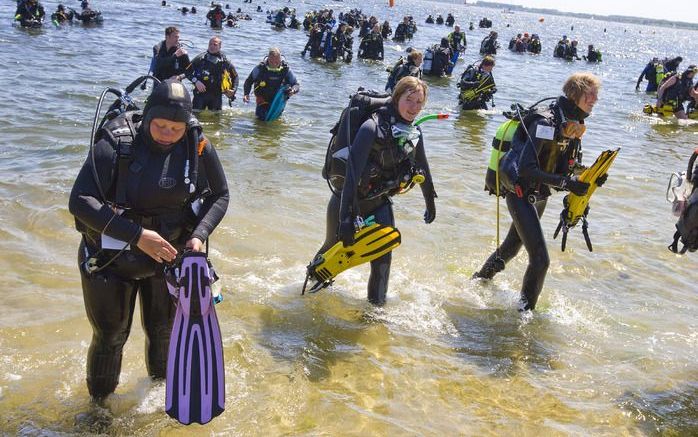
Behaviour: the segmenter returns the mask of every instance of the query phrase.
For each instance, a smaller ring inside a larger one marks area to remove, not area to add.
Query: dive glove
[[[606,182],[608,175],[609,174],[605,173],[597,178],[595,183],[597,187],[601,187]]]
[[[348,220],[342,220],[339,225],[338,235],[340,242],[341,240],[343,244],[346,248],[354,243],[354,238],[355,228],[353,223],[350,219]]]
[[[427,225],[428,224],[432,223],[435,219],[436,215],[436,210],[434,198],[430,198],[426,200],[426,209],[424,215],[424,221]]]
[[[589,183],[579,181],[571,178],[566,178],[564,182],[563,188],[571,192],[576,195],[580,196],[584,196],[587,192],[589,187]]]

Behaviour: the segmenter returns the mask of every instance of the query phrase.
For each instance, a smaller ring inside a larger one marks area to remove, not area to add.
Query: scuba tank
[[[422,70],[424,74],[427,74],[431,72],[432,68],[432,64],[434,56],[434,51],[433,47],[430,47],[425,50],[422,66]]]
[[[694,185],[694,165],[698,156],[698,149],[696,149],[689,160],[687,170],[679,174],[675,173],[671,175],[666,195],[667,200],[672,202],[672,213],[680,218],[675,225],[676,231],[673,237],[673,241],[668,247],[671,252],[678,254],[683,254],[687,251],[695,252],[698,248],[698,191]],[[684,246],[679,250],[678,246],[679,240]]]
[[[676,172],[671,174],[667,188],[666,195],[667,201],[672,203],[672,214],[679,218],[686,208],[688,199],[690,196],[693,189],[693,185],[688,176],[686,171],[679,173]]]

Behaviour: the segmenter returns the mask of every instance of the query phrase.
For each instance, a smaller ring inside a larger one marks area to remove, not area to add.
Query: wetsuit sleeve
[[[102,201],[99,189],[93,176],[92,153],[95,152],[95,160],[101,185],[104,191],[108,190],[111,184],[114,152],[110,144],[105,140],[100,140],[91,152],[79,172],[71,192],[69,203],[69,211],[82,223],[96,232],[105,234],[122,241],[137,241],[142,231],[141,226],[114,213],[112,209]]]
[[[232,79],[233,83],[233,89],[234,93],[238,89],[239,85],[239,76],[233,64],[228,61],[227,66],[227,70],[229,73]]]
[[[288,71],[285,79],[286,83],[290,86],[293,92],[298,92],[299,88],[299,85],[295,76],[291,70],[289,68],[289,71]]]
[[[369,118],[361,126],[351,146],[349,156],[349,160],[348,165],[352,166],[347,168],[341,199],[340,213],[339,217],[340,221],[349,221],[353,220],[352,215],[356,215],[358,211],[351,211],[355,202],[359,180],[367,163],[369,154],[377,135],[377,125],[373,118]]]
[[[562,186],[566,175],[561,175],[549,173],[542,170],[538,163],[538,156],[543,145],[543,140],[537,137],[538,126],[555,129],[550,123],[543,119],[539,119],[530,123],[527,127],[530,139],[520,127],[512,140],[512,147],[522,151],[519,166],[519,176],[523,179],[530,181],[534,184],[541,183],[558,187]]]
[[[225,175],[219,158],[214,147],[207,140],[207,144],[199,160],[203,165],[209,188],[211,192],[204,200],[202,208],[203,215],[192,233],[192,238],[197,238],[204,242],[222,220],[227,210],[229,202],[229,192]]]
[[[185,71],[185,76],[191,81],[196,76],[196,72],[199,66],[199,64],[203,58],[202,55],[198,55],[190,62]],[[199,79],[197,76],[197,80]]]
[[[437,197],[434,186],[432,177],[427,159],[423,140],[423,136],[421,136],[416,147],[415,165],[424,172],[425,180],[421,185],[422,194],[427,202],[432,201]]]
[[[179,69],[175,72],[178,74],[183,74],[190,67],[191,63],[190,59],[188,55],[189,54],[184,54],[179,57],[175,57],[173,56],[179,63]]]
[[[252,87],[255,81],[259,74],[259,68],[257,65],[251,72],[244,84],[244,95],[249,95],[252,90]]]

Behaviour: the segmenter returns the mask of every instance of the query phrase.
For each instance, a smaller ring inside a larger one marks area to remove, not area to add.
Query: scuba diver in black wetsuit
[[[215,36],[209,39],[208,50],[194,58],[186,72],[187,76],[195,86],[193,101],[193,110],[199,110],[208,109],[214,111],[221,110],[223,92],[231,101],[235,99],[235,93],[238,87],[239,79],[235,68],[221,50],[222,42],[219,37]],[[222,86],[226,72],[229,76],[229,89],[223,90]]]
[[[299,85],[294,75],[289,66],[282,58],[279,48],[270,48],[266,58],[252,70],[250,74],[244,83],[244,93],[243,100],[246,104],[250,100],[249,93],[253,91],[256,99],[256,107],[255,114],[260,120],[264,120],[269,109],[270,105],[281,86],[285,85],[289,86],[286,92],[289,97],[295,94],[299,91]]]
[[[187,248],[198,252],[225,214],[229,199],[228,188],[222,166],[214,148],[203,135],[197,120],[192,116],[190,96],[185,87],[178,81],[167,81],[156,85],[142,113],[131,108],[113,118],[103,120],[87,159],[76,178],[69,200],[69,209],[82,236],[78,255],[85,307],[93,332],[87,358],[87,387],[93,399],[99,402],[114,391],[119,381],[124,344],[129,336],[137,294],[140,300],[141,318],[146,337],[146,365],[151,378],[165,378],[169,339],[175,309],[164,280],[163,262],[170,263]]]
[[[427,85],[415,77],[405,77],[396,86],[389,103],[375,112],[361,125],[349,149],[346,164],[326,167],[328,180],[338,179],[344,182],[342,187],[335,186],[327,208],[326,239],[318,254],[323,253],[341,240],[347,246],[354,243],[355,217],[361,217],[366,221],[372,215],[376,223],[394,226],[394,218],[391,198],[398,190],[400,183],[406,177],[411,178],[415,172],[420,172],[424,178],[421,188],[426,203],[425,222],[430,224],[436,217],[435,200],[436,196],[425,152],[421,129],[411,125],[426,102]],[[383,305],[386,300],[391,262],[391,252],[371,261],[371,271],[368,286],[368,301],[376,305]]]
[[[469,65],[463,73],[457,86],[461,90],[459,94],[459,102],[463,110],[488,109],[487,103],[497,91],[492,71],[495,65],[494,57],[486,56],[477,64]]]
[[[422,72],[420,68],[423,61],[423,53],[417,50],[413,50],[409,52],[406,63],[402,57],[401,57],[396,66],[394,66],[385,87],[385,91],[392,93],[395,86],[403,77],[410,76],[420,79],[422,78]]]
[[[206,17],[210,24],[210,27],[216,29],[221,29],[223,25],[223,21],[225,20],[226,16],[225,12],[222,9],[221,5],[217,4],[207,13]]]
[[[74,11],[66,11],[65,6],[59,3],[55,12],[51,16],[52,22],[57,25],[68,22],[72,22],[74,15]]]
[[[380,25],[376,23],[371,32],[362,39],[359,47],[358,58],[360,59],[383,60],[384,56],[384,52],[383,39],[380,33]]]
[[[37,27],[41,26],[45,15],[44,7],[36,0],[23,0],[17,2],[17,6],[14,19],[15,21],[19,21],[22,27]]]
[[[448,39],[444,37],[442,38],[439,46],[433,46],[432,49],[433,53],[432,57],[431,68],[427,71],[425,68],[424,74],[430,76],[444,77],[448,75],[448,72],[453,65],[451,61],[453,54]]]
[[[175,78],[184,77],[185,70],[189,67],[190,61],[186,50],[179,44],[180,32],[176,27],[170,26],[165,29],[165,39],[160,43],[153,46],[153,56],[150,69],[151,74],[161,81]]]
[[[496,55],[499,45],[497,41],[498,33],[495,31],[491,31],[489,35],[483,39],[481,43],[480,50],[480,55]]]
[[[411,39],[412,36],[409,30],[409,18],[405,15],[402,22],[397,25],[394,36],[392,41],[399,42],[403,42],[407,39]],[[386,39],[385,35],[383,38]]]
[[[602,54],[599,50],[594,48],[594,45],[589,45],[587,55],[583,56],[583,59],[587,61],[588,62],[602,62]]]
[[[434,19],[432,15],[429,15],[426,19],[425,23],[426,22],[428,24],[434,24]]]
[[[513,221],[506,238],[473,277],[477,278],[490,279],[498,272],[503,270],[507,262],[514,258],[523,244],[530,259],[523,279],[519,311],[534,310],[543,286],[550,261],[540,220],[552,189],[569,191],[578,195],[585,195],[590,185],[576,180],[574,175],[581,170],[581,138],[585,130],[584,120],[591,112],[597,100],[600,80],[590,73],[576,73],[569,77],[563,87],[564,96],[560,96],[548,108],[532,110],[525,114],[513,114],[519,122],[511,138],[495,138],[495,142],[511,141],[511,147],[499,163],[500,195],[504,196]],[[485,189],[496,195],[498,188],[489,170]],[[606,175],[602,175],[596,182],[599,187],[606,181]]]
[[[456,25],[453,32],[449,33],[447,37],[451,48],[454,53],[457,51],[463,52],[467,47],[467,42],[465,32],[461,32],[460,26]]]
[[[688,119],[683,103],[687,100],[692,100],[694,95],[693,80],[698,70],[698,66],[691,65],[681,74],[672,73],[666,76],[664,80],[660,85],[657,94],[657,98],[656,107],[660,108],[666,105],[671,106],[675,116],[679,119]]]

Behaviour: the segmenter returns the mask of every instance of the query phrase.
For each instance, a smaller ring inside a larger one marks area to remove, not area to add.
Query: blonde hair
[[[578,72],[573,74],[568,78],[563,86],[562,90],[565,96],[571,101],[576,102],[586,93],[593,89],[599,89],[601,85],[600,79],[592,73],[584,72]]]
[[[276,55],[277,56],[281,56],[281,52],[280,49],[276,47],[271,47],[268,52],[268,56],[272,56]]]
[[[403,94],[419,91],[423,91],[425,103],[426,102],[428,93],[428,87],[426,83],[420,79],[412,76],[406,76],[399,80],[394,89],[392,95],[392,101],[396,106]]]
[[[423,54],[421,51],[417,50],[412,50],[408,55],[408,60],[411,61],[415,62],[416,57],[417,58],[421,58],[419,59],[423,60]]]

